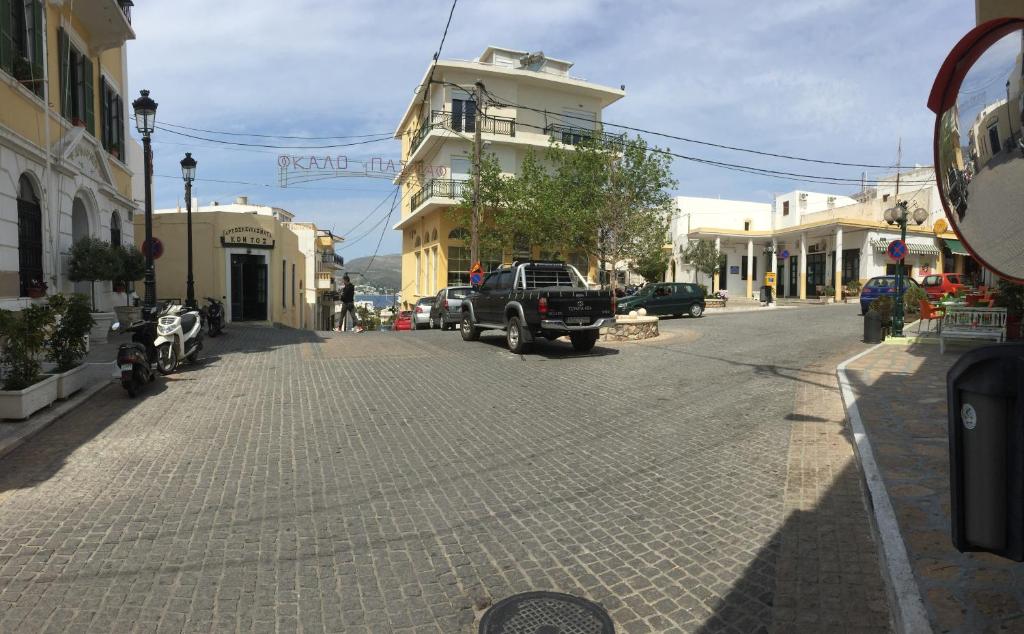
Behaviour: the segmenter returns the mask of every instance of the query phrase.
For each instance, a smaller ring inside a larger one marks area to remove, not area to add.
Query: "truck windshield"
[[[566,287],[587,289],[586,283],[572,269],[562,266],[528,265],[523,267],[523,275],[525,282],[525,288]]]

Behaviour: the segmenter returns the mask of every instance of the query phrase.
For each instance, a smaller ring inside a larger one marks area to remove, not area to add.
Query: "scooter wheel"
[[[164,343],[158,348],[157,355],[157,368],[160,373],[164,375],[168,375],[174,372],[178,363],[177,352],[175,348],[169,343]]]

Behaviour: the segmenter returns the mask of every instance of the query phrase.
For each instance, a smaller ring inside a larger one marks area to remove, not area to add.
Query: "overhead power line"
[[[383,141],[389,141],[393,139],[390,134],[384,137],[345,143],[318,145],[282,145],[250,143],[238,142],[199,136],[186,133],[175,130],[158,125],[157,128],[169,133],[194,139],[227,145],[235,146],[269,148],[284,150],[325,149],[354,146],[375,143]]]
[[[372,255],[366,267],[363,272],[363,276],[365,277],[372,265],[379,250],[386,230],[391,217],[394,213],[397,202],[397,196],[399,189],[396,189],[392,202],[391,208],[385,219],[378,242]]]
[[[240,132],[235,132],[197,128],[188,126],[161,121],[161,125],[190,131],[229,136],[303,140],[325,140],[365,138],[383,136],[391,136],[390,132],[349,135],[323,136],[303,136],[276,134],[271,134]]]

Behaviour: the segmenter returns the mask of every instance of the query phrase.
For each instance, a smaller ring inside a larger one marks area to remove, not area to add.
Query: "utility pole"
[[[471,221],[471,235],[470,256],[471,266],[479,262],[480,255],[479,250],[479,226],[481,214],[480,209],[481,204],[480,191],[481,176],[480,171],[482,145],[481,130],[483,114],[484,84],[477,79],[475,86],[474,145],[473,190],[473,207]]]

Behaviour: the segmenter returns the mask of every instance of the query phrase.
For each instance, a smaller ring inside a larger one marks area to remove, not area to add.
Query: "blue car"
[[[859,298],[862,315],[866,313],[870,304],[875,298],[886,295],[891,297],[895,297],[897,292],[897,279],[895,275],[887,275],[871,278],[863,287]],[[908,276],[904,278],[904,291],[913,286],[920,287],[917,281]]]

